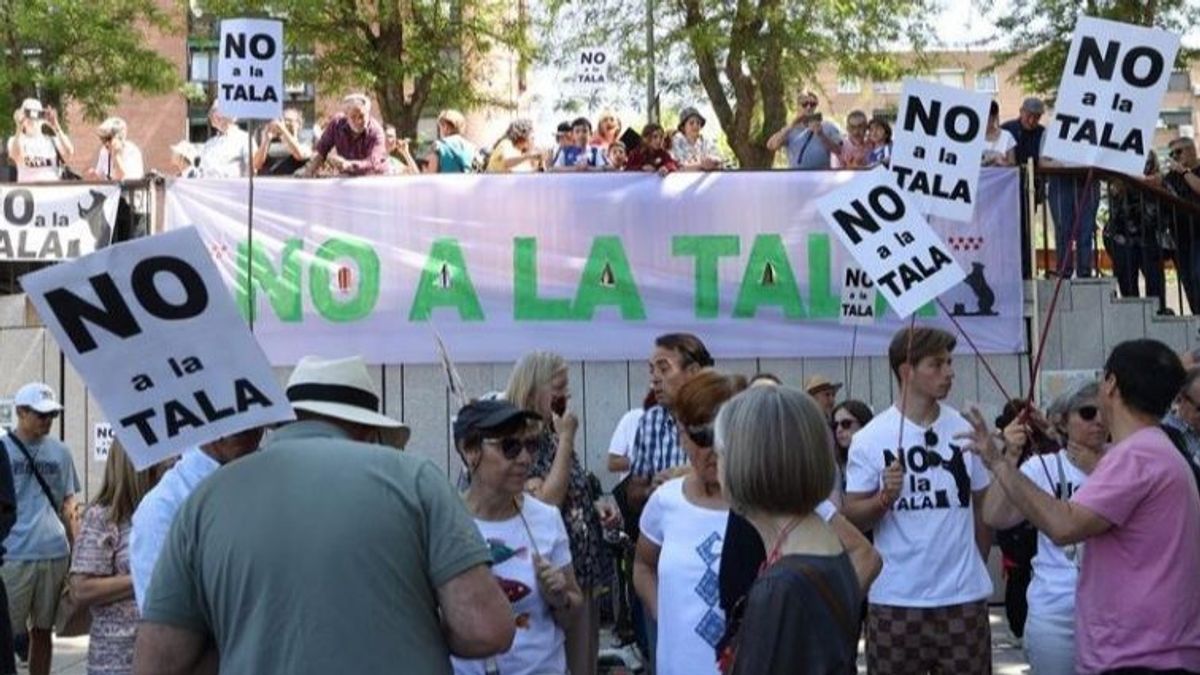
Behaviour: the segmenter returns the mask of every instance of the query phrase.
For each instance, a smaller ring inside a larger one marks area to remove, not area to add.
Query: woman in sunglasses
[[[566,530],[558,510],[524,493],[533,455],[537,452],[541,417],[534,412],[520,410],[505,401],[475,401],[460,409],[454,423],[455,444],[468,471],[469,485],[463,498],[483,538],[488,542],[492,557],[492,573],[512,604],[516,635],[509,651],[487,660],[451,659],[456,675],[493,673],[534,675],[567,672],[564,629],[570,624],[582,602],[582,594],[575,580]]]
[[[1024,645],[1033,675],[1075,674],[1074,614],[1076,581],[1084,552],[1082,543],[1059,547],[1044,533],[1038,532],[1037,555],[1032,560],[1033,576],[1028,591],[1028,614],[1025,625]],[[1079,490],[1106,450],[1108,431],[1098,406],[1098,382],[1087,382],[1067,392],[1049,407],[1063,411],[1056,424],[1059,436],[1065,439],[1065,447],[1053,454],[1033,456],[1019,468],[1042,489],[1065,501]],[[984,519],[989,526],[999,529],[1011,528],[1025,519],[1021,513],[1009,500],[1003,490],[989,490],[983,503]],[[1034,434],[1034,428],[1045,425],[1043,416],[1035,412],[1031,415],[1019,416],[1004,429],[1007,452],[1015,455],[1024,451]]]
[[[834,407],[832,416],[835,439],[835,455],[841,473],[844,477],[849,448],[854,435],[873,419],[873,413],[867,404],[858,400],[849,399],[841,402]]]
[[[641,535],[638,542],[634,566],[634,586],[649,615],[657,619],[656,675],[712,675],[717,673],[716,647],[725,630],[725,616],[719,604],[718,574],[729,505],[722,494],[713,445],[713,422],[719,407],[746,386],[744,378],[729,376],[705,369],[688,380],[674,396],[673,409],[681,441],[691,468],[684,476],[663,482],[650,496],[640,519]]]

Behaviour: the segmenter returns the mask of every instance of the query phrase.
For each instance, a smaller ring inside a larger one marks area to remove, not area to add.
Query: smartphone
[[[555,397],[551,403],[551,409],[554,414],[558,416],[565,414],[567,407],[567,399],[564,397]]]
[[[819,122],[817,123],[823,122],[823,114],[819,112],[810,115],[808,119],[808,123],[815,122]]]

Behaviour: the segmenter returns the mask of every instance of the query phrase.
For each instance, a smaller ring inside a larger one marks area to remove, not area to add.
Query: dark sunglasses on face
[[[818,105],[817,101],[806,101],[802,103],[801,102],[801,106],[807,108],[814,108]]]
[[[57,411],[45,413],[40,412],[36,411],[32,411],[39,419],[44,420],[48,419],[52,420],[57,418],[59,414]]]
[[[1080,406],[1076,411],[1081,419],[1088,422],[1095,420],[1098,414],[1098,407],[1093,405]]]
[[[712,423],[709,424],[685,427],[690,438],[700,447],[709,448],[713,447],[714,441],[714,433]]]
[[[491,443],[499,446],[504,457],[509,460],[514,460],[519,456],[522,451],[526,451],[532,456],[537,453],[538,445],[538,440],[535,438],[520,439],[511,437],[500,439],[485,439],[484,443]]]
[[[852,419],[834,420],[834,428],[839,430],[848,431],[852,429],[857,423],[857,421]]]

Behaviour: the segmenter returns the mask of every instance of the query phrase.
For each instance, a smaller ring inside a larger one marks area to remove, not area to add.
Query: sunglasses
[[[817,107],[818,103],[817,101],[806,101],[802,103],[801,102],[801,106],[807,108],[813,108]]]
[[[849,419],[844,419],[834,421],[834,428],[843,431],[849,431],[858,423],[857,420]]]
[[[1088,422],[1095,420],[1099,411],[1097,406],[1093,405],[1080,406],[1076,411],[1081,419]]]
[[[511,437],[500,439],[484,439],[484,443],[489,443],[498,445],[504,457],[509,460],[514,460],[520,455],[522,451],[526,451],[532,456],[537,453],[539,444],[537,438],[528,438],[524,440]]]
[[[685,427],[690,438],[699,446],[705,448],[711,448],[714,444],[714,435],[713,424],[708,424]]]
[[[44,420],[51,420],[56,419],[59,415],[59,411],[44,413],[36,411],[32,411],[39,419]]]
[[[1170,150],[1168,156],[1173,159],[1177,158],[1183,154],[1184,150],[1183,148],[1177,148]]]

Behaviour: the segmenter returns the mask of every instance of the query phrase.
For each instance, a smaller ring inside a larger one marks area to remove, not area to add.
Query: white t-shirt
[[[644,413],[644,409],[640,407],[631,410],[624,414],[616,427],[609,445],[608,455],[629,458],[635,438],[639,423]],[[623,480],[629,473],[628,469],[620,474],[619,479]]]
[[[202,176],[210,178],[215,177],[222,178],[241,177],[246,176],[253,152],[249,145],[248,134],[235,125],[230,125],[225,134],[215,133],[201,148],[199,167]]]
[[[22,134],[15,136],[15,143],[21,147],[22,161],[17,166],[17,182],[21,183],[30,182],[46,182],[59,181],[61,177],[58,170],[57,163],[58,154],[51,137],[39,132],[30,135]]]
[[[124,140],[122,154],[125,166],[125,177],[121,180],[134,180],[144,178],[145,172],[142,152],[132,141]],[[107,147],[102,146],[98,155],[95,170],[98,174],[112,180],[111,171],[115,166],[110,167],[109,151]]]
[[[1074,615],[1076,589],[1083,546],[1077,544],[1066,548],[1076,551],[1076,561],[1072,562],[1067,556],[1065,549],[1054,544],[1047,535],[1038,531],[1037,552],[1032,561],[1033,576],[1027,592],[1029,614],[1041,616],[1053,615],[1070,617]],[[1021,471],[1040,488],[1062,500],[1068,500],[1082,487],[1087,475],[1071,463],[1065,449],[1051,455],[1030,457],[1021,467]],[[1066,483],[1065,494],[1061,493],[1063,481]]]
[[[904,607],[939,607],[978,601],[993,593],[990,577],[976,545],[972,492],[986,488],[991,478],[977,455],[962,449],[954,435],[972,430],[968,422],[954,409],[943,404],[931,429],[937,441],[926,448],[927,429],[905,419],[903,434],[905,476],[899,499],[875,526],[875,546],[883,559],[883,570],[868,594],[870,603]],[[874,419],[854,436],[849,452],[846,493],[875,493],[881,486],[885,465],[900,455],[896,451],[902,416],[894,405]]]
[[[475,518],[476,526],[489,545],[493,561],[491,570],[512,604],[516,629],[514,641],[510,650],[494,658],[501,675],[537,675],[566,672],[565,637],[563,630],[555,623],[549,606],[540,595],[533,560],[535,550],[556,568],[568,567],[572,562],[566,530],[559,510],[525,494],[521,512],[529,528],[528,533],[520,515],[501,521],[486,521]],[[483,675],[486,671],[487,660],[467,660],[450,657],[456,675]],[[531,546],[529,532],[532,532],[536,547]]]
[[[680,477],[664,483],[651,494],[640,520],[641,535],[661,548],[658,564],[658,609],[656,675],[717,675],[715,646],[724,633],[725,617],[721,608],[718,577],[723,540],[728,517],[728,509],[714,510],[693,505],[683,493],[684,479]]]
[[[986,160],[994,156],[1005,157],[1007,156],[1008,151],[1016,147],[1016,140],[1008,130],[1001,129],[997,138],[993,141],[985,140],[985,145],[983,153],[983,159]]]

